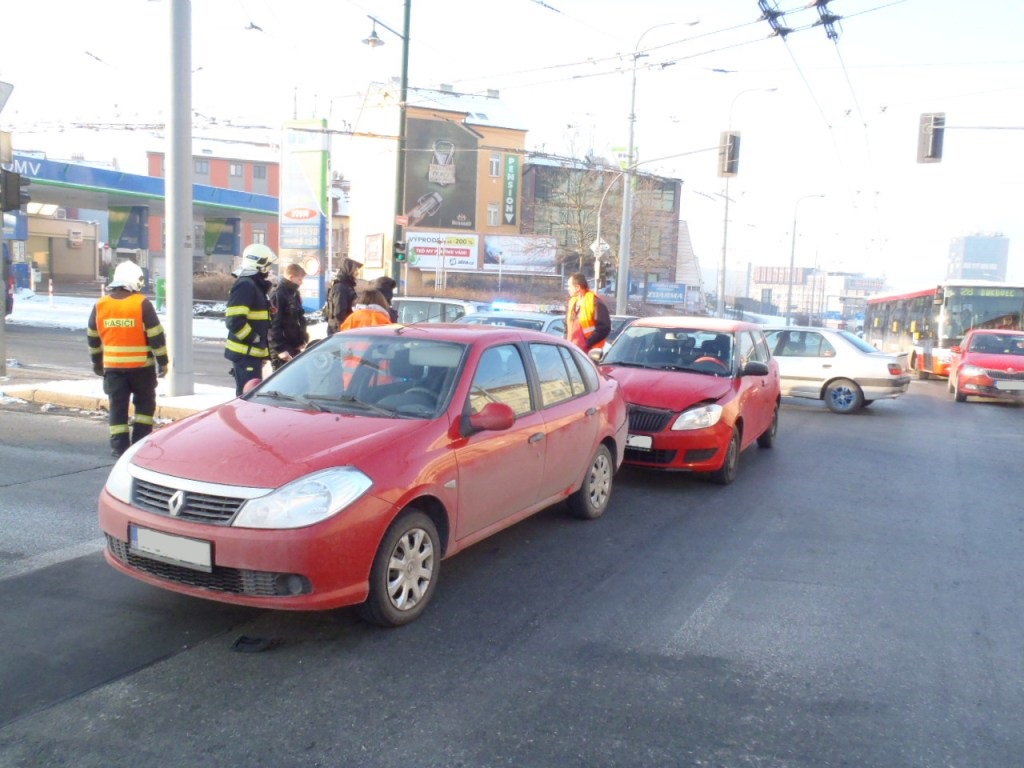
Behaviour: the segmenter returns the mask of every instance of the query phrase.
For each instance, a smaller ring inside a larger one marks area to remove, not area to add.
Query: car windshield
[[[351,413],[379,417],[402,418],[434,418],[446,408],[465,357],[467,346],[459,343],[414,339],[403,336],[371,336],[346,332],[335,334],[314,346],[280,369],[247,395],[246,399],[270,405],[333,413]]]
[[[839,331],[838,335],[862,352],[871,353],[878,353],[879,350],[858,336],[848,331]]]
[[[638,326],[634,324],[626,327],[601,362],[608,364],[672,370],[690,371],[723,376],[731,375],[733,370],[733,338],[731,334],[693,328],[665,328]]]
[[[991,354],[1001,354],[1024,355],[1024,336],[985,333],[987,334],[977,334],[971,339],[969,352],[979,352]]]

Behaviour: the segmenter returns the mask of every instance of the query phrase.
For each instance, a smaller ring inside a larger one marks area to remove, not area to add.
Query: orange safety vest
[[[118,299],[108,295],[100,299],[96,306],[96,327],[102,344],[103,366],[107,369],[125,369],[151,367],[154,363],[142,314],[142,304],[145,299],[143,294],[134,292],[124,299]]]
[[[385,310],[380,310],[363,307],[352,312],[339,327],[340,332],[363,327],[392,324],[390,317]],[[348,388],[354,374],[362,359],[361,355],[345,356],[342,361],[342,376],[344,388]],[[376,385],[386,384],[390,380],[385,367],[377,372]],[[365,352],[369,344],[360,347],[360,352]]]
[[[569,300],[566,319],[567,339],[585,351],[589,349],[601,349],[605,344],[605,339],[592,346],[588,346],[587,338],[596,331],[596,303],[598,299],[594,292],[589,290],[580,296],[574,296]]]

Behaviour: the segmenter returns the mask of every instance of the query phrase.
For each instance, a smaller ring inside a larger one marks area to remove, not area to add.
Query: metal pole
[[[405,0],[404,5],[402,44],[402,60],[400,82],[400,108],[396,171],[395,210],[395,218],[392,243],[391,275],[399,284],[400,295],[407,295],[408,290],[402,279],[401,263],[395,259],[394,243],[404,241],[404,226],[398,223],[400,218],[405,212],[404,208],[407,138],[407,124],[408,74],[410,35],[411,0]]]
[[[172,0],[169,4],[170,17],[171,77],[171,111],[168,123],[168,145],[165,187],[167,221],[165,258],[167,277],[168,350],[171,364],[168,376],[168,395],[173,396],[194,395],[194,373],[192,319],[193,289],[192,285],[194,234],[193,221],[191,107],[191,0]]]
[[[620,233],[618,271],[616,290],[616,314],[628,314],[629,274],[632,219],[632,176],[634,161],[633,151],[636,95],[636,63],[639,56],[639,47],[643,37],[650,29],[638,40],[633,53],[631,97],[627,151],[627,161],[623,176],[624,181],[623,194],[622,219]]]
[[[798,208],[800,201],[811,198],[820,198],[825,196],[822,194],[804,195],[797,199],[794,205],[794,212],[792,228],[792,235],[791,250],[789,268],[787,275],[788,286],[786,310],[784,314],[786,318],[786,326],[793,325],[792,319],[792,296],[795,266],[795,252]]]

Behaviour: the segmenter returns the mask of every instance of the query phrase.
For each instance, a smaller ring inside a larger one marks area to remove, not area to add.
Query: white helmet
[[[272,264],[276,263],[277,257],[271,248],[261,242],[248,245],[243,252],[240,265],[233,273],[237,276],[249,276],[257,273],[268,274]]]
[[[142,269],[135,263],[127,259],[116,266],[113,277],[108,286],[108,290],[120,287],[133,292],[138,292],[143,289],[144,281],[144,274]]]

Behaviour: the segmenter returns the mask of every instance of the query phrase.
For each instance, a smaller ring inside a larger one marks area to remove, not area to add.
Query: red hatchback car
[[[1024,403],[1024,331],[989,329],[975,329],[967,333],[960,345],[952,348],[949,366],[948,388],[957,402],[965,402],[969,396]]]
[[[408,623],[422,612],[436,589],[441,560],[556,502],[566,501],[570,511],[584,519],[600,517],[610,500],[613,475],[623,460],[627,428],[626,407],[617,382],[600,374],[590,359],[566,341],[538,332],[433,323],[417,327],[391,325],[339,333],[312,347],[240,398],[163,428],[128,450],[114,466],[99,499],[99,523],[107,539],[106,560],[117,569],[152,585],[203,598],[273,609],[313,610],[358,604],[365,619],[387,627]]]
[[[776,362],[770,355],[761,326],[750,323],[701,317],[649,317],[636,320],[625,329],[600,361],[601,370],[620,382],[629,407],[629,427],[625,463],[641,467],[704,473],[719,484],[729,484],[736,478],[740,452],[756,441],[760,447],[771,448],[777,433],[780,398],[780,380]]]

